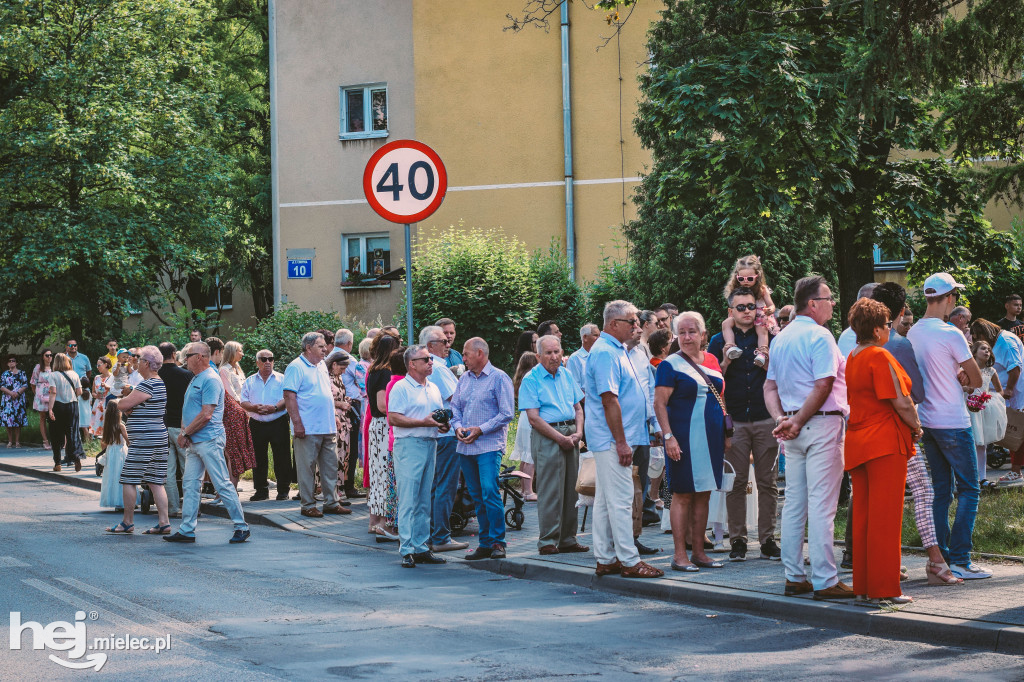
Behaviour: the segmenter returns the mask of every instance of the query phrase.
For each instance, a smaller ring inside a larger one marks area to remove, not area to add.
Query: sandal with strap
[[[166,525],[158,525],[144,531],[143,530],[143,534],[164,535],[171,535],[171,524]]]
[[[933,562],[929,560],[926,565],[927,581],[928,585],[944,585],[948,586],[955,585],[959,585],[963,583],[963,579],[954,575],[948,565],[944,562]],[[932,568],[939,569],[937,572],[932,572]]]
[[[650,565],[643,561],[639,561],[637,564],[628,567],[624,566],[621,568],[620,575],[626,578],[658,578],[664,576],[664,571]]]
[[[126,524],[122,521],[113,527],[106,529],[106,532],[114,534],[129,534],[133,533],[134,529],[134,524]]]

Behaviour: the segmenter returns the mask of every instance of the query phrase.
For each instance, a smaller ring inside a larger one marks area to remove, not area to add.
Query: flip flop
[[[697,560],[693,560],[693,563],[697,566],[701,568],[720,568],[724,566],[724,564],[720,562],[716,561],[712,561],[708,562]]]
[[[143,534],[167,535],[171,535],[171,524],[166,525],[158,525],[144,531],[143,530]]]
[[[107,533],[118,534],[129,534],[133,533],[134,524],[126,524],[122,521],[113,527],[105,529]]]
[[[696,565],[692,564],[686,565],[681,565],[676,563],[672,560],[671,565],[672,570],[684,572],[699,572],[700,568]]]

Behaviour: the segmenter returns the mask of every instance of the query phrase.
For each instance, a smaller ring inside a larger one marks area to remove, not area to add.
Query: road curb
[[[520,579],[539,580],[610,592],[626,596],[654,599],[692,606],[727,609],[767,618],[779,619],[819,627],[833,628],[861,635],[939,645],[974,648],[1009,654],[1024,655],[1024,627],[898,611],[878,611],[850,604],[822,601],[663,579],[631,579],[614,576],[597,577],[591,568],[568,565],[532,559],[507,558],[499,561],[487,560],[472,562],[470,567]]]

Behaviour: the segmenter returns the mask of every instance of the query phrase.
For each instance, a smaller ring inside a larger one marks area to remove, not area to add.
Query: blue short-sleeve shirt
[[[584,391],[589,398],[585,401],[586,436],[588,449],[595,451],[606,451],[614,448],[614,439],[607,423],[601,395],[610,392],[617,396],[621,407],[623,428],[627,444],[632,447],[650,444],[648,427],[647,398],[642,392],[635,368],[628,356],[624,345],[603,331],[591,350],[586,363]]]
[[[188,426],[199,414],[204,405],[216,405],[213,414],[209,422],[201,429],[190,436],[192,442],[203,442],[215,439],[225,434],[223,423],[224,401],[225,392],[219,374],[211,368],[207,368],[192,379],[186,391],[182,409],[182,427]]]
[[[539,416],[544,422],[553,423],[575,419],[575,406],[583,397],[583,392],[569,371],[563,367],[559,367],[554,375],[541,365],[536,365],[522,380],[519,393],[519,410],[539,409]]]

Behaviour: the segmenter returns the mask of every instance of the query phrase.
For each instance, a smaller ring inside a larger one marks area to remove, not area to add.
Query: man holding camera
[[[433,358],[424,346],[412,345],[403,353],[407,369],[406,377],[393,386],[388,403],[388,418],[395,435],[393,455],[398,497],[398,522],[402,567],[412,568],[419,564],[444,564],[445,560],[432,554],[429,550],[431,494],[438,434],[449,431],[449,424],[435,418],[443,407],[441,394],[436,385],[426,380],[432,371]]]
[[[506,373],[494,367],[489,361],[489,346],[482,338],[475,337],[466,341],[463,352],[464,362],[467,370],[458,382],[451,404],[453,413],[452,424],[456,434],[462,470],[470,496],[475,501],[479,529],[479,547],[465,556],[467,560],[506,557],[504,510],[497,479],[505,446],[508,427],[515,413],[514,393],[512,380]]]

